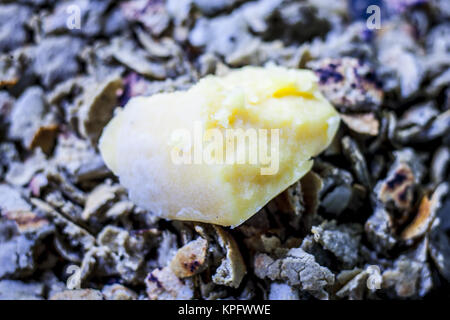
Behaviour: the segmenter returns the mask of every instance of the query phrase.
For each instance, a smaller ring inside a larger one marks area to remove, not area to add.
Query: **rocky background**
[[[342,1],[332,0],[303,1],[261,0],[177,0],[93,1],[0,0],[0,299],[393,299],[450,298],[450,203],[449,194],[450,130],[450,2],[443,0]],[[317,73],[323,92],[341,113],[343,122],[332,146],[316,160],[313,170],[241,226],[232,230],[211,225],[164,221],[130,203],[126,192],[103,163],[96,147],[100,133],[117,106],[124,106],[130,97],[188,88],[205,74],[224,74],[231,68],[272,63],[294,68],[311,68]],[[381,8],[381,29],[368,29],[366,8],[371,3]]]

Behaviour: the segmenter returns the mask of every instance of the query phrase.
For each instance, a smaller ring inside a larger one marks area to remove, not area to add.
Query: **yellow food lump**
[[[303,176],[311,169],[313,162],[311,158],[325,149],[331,142],[340,124],[338,113],[319,91],[316,76],[309,70],[288,69],[274,66],[264,67],[248,67],[232,70],[225,76],[208,76],[186,91],[156,94],[151,97],[133,97],[124,108],[117,113],[104,130],[100,142],[100,151],[107,166],[119,177],[121,184],[128,189],[130,198],[138,205],[168,219],[196,221],[236,227],[257,212],[268,202]]]

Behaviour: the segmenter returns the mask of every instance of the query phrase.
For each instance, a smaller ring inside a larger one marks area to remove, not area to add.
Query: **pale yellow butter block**
[[[237,226],[253,215],[272,199],[303,176],[311,169],[313,162],[311,158],[325,149],[331,142],[339,126],[339,114],[319,91],[316,77],[310,70],[295,70],[271,66],[267,67],[246,67],[234,70],[222,77],[207,76],[187,91],[158,94],[148,97],[134,97],[111,121],[104,129],[100,142],[100,150],[106,164],[119,178],[121,183],[128,189],[130,197],[136,204],[168,219],[197,221],[227,226]],[[239,162],[239,146],[245,151],[243,161]],[[230,148],[232,140],[235,147]],[[244,134],[240,140],[238,134]]]

